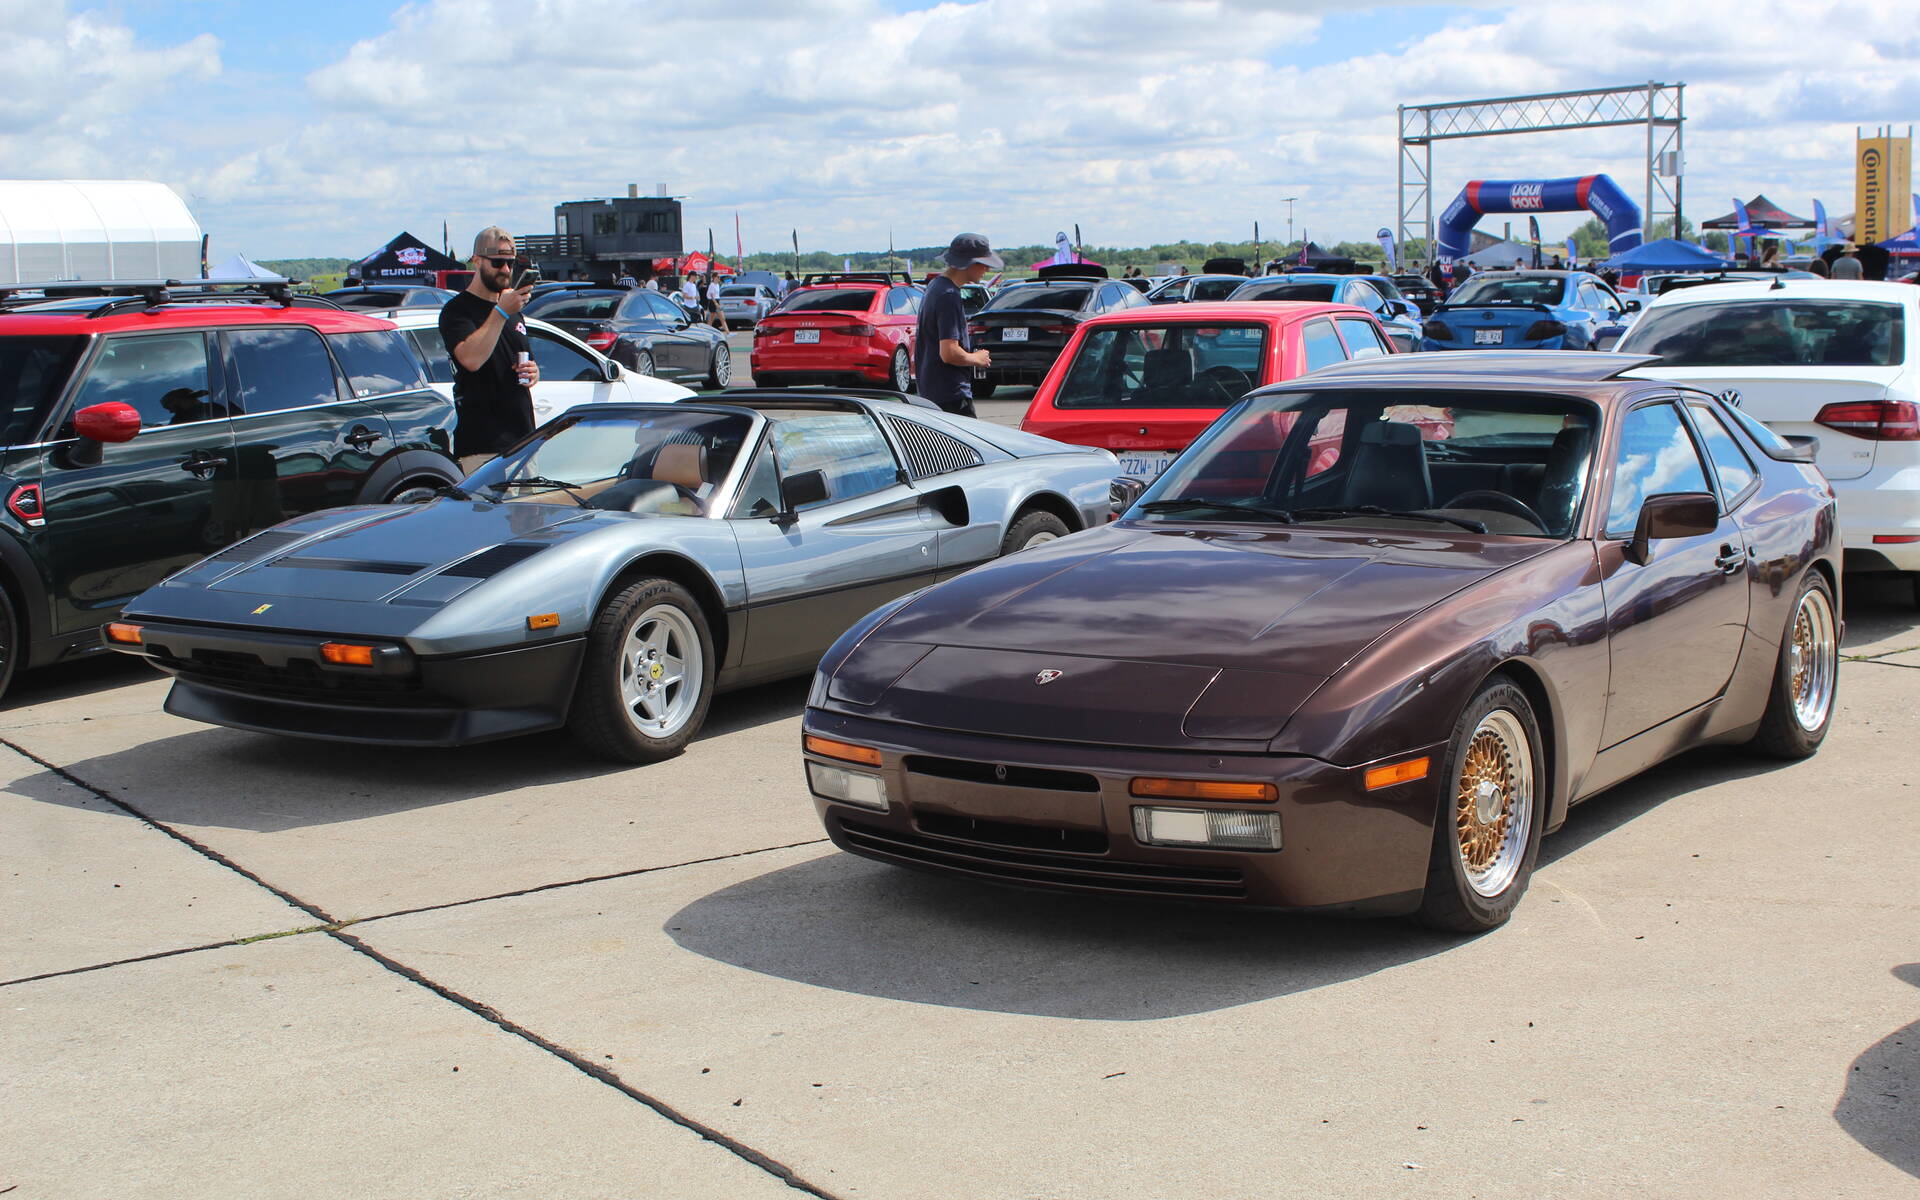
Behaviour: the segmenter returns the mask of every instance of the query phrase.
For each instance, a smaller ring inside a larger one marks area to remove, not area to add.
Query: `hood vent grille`
[[[307,533],[288,531],[266,531],[243,540],[209,557],[206,562],[222,563],[249,560],[276,552],[306,537]]]
[[[398,575],[413,575],[424,569],[426,564],[311,556],[290,556],[274,560],[268,565],[278,567]]]
[[[488,578],[547,549],[547,544],[505,543],[491,548],[454,565],[442,572],[444,576],[479,579]]]

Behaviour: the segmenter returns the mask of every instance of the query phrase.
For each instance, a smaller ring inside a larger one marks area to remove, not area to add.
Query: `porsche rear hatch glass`
[[[78,335],[6,336],[0,329],[0,394],[9,398],[6,427],[0,438],[4,445],[17,445],[31,441],[40,429],[86,345],[87,338]]]
[[[1624,352],[1658,355],[1662,366],[1802,365],[1807,366],[1897,366],[1904,361],[1904,311],[1899,304],[1842,300],[1783,298],[1768,300],[1705,302],[1656,307],[1645,313],[1620,348]]]
[[[1266,346],[1267,330],[1258,324],[1195,325],[1188,323],[1113,326],[1091,330],[1079,345],[1054,402],[1059,409],[1198,408],[1225,409],[1237,401],[1258,383]]]

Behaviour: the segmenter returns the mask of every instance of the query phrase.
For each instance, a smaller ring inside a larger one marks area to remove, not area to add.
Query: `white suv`
[[[1920,572],[1920,287],[1902,283],[1786,279],[1698,286],[1668,292],[1654,299],[1616,347],[1620,353],[1656,355],[1661,361],[1631,372],[1721,393],[1737,393],[1736,406],[1783,436],[1818,438],[1817,464],[1836,491],[1848,570]]]

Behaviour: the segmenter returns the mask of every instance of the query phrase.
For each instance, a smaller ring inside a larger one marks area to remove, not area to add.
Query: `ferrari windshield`
[[[1482,275],[1470,280],[1446,299],[1450,306],[1474,306],[1508,304],[1539,304],[1553,306],[1560,305],[1565,292],[1565,281],[1557,277],[1522,277]]]
[[[754,423],[747,414],[676,409],[653,412],[592,413],[575,410],[529,442],[480,468],[460,486],[478,499],[520,503],[576,504],[582,507],[664,515],[705,516],[709,502],[727,478]]]
[[[1254,397],[1220,418],[1143,497],[1130,514],[1159,520],[1361,524],[1428,527],[1557,539],[1571,536],[1586,488],[1597,417],[1593,405],[1569,398],[1506,393],[1382,388],[1280,393]]]

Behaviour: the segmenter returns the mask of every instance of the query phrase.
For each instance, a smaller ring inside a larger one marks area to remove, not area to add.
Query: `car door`
[[[871,417],[860,411],[793,412],[771,420],[730,517],[742,558],[749,604],[744,668],[755,674],[805,669],[852,623],[881,603],[933,582],[937,564],[937,537],[945,522],[923,505],[919,493],[906,482],[898,459]],[[827,483],[828,497],[777,520],[782,508],[780,481],[808,471],[820,471]]]
[[[1371,321],[1357,317],[1342,317],[1335,320],[1346,346],[1349,357],[1355,360],[1384,356],[1391,352],[1377,326]]]
[[[232,478],[216,477],[216,491],[231,489],[221,506],[243,533],[261,530],[288,518],[356,502],[373,466],[392,446],[391,430],[378,410],[345,387],[318,332],[305,326],[284,325],[272,328],[236,329],[220,333],[230,396],[236,451]]]
[[[1306,322],[1301,329],[1301,340],[1305,373],[1336,363],[1347,361],[1347,351],[1331,321],[1322,318]]]
[[[706,342],[691,332],[694,324],[677,304],[658,293],[637,290],[622,307],[622,322],[630,320],[646,331],[652,342],[657,373],[672,378],[683,378],[706,373]]]
[[[1622,416],[1617,431],[1599,560],[1612,667],[1601,746],[1615,745],[1717,697],[1731,676],[1743,640],[1749,607],[1743,536],[1736,521],[1725,512],[1711,535],[1653,541],[1646,564],[1635,564],[1624,555],[1646,497],[1663,493],[1715,493],[1698,448],[1674,403],[1659,401],[1639,405]]]
[[[616,384],[608,383],[598,362],[554,332],[539,328],[529,323],[528,332],[531,353],[539,370],[540,382],[532,389],[534,421],[537,427],[575,405],[626,398],[623,390],[616,394]]]
[[[60,443],[48,449],[43,486],[55,634],[71,634],[112,618],[127,600],[170,574],[233,541],[239,531],[233,513],[216,506],[216,487],[230,508],[235,450],[225,390],[207,334],[197,330],[108,337],[88,367],[64,416]],[[87,464],[71,434],[72,413],[108,401],[129,404],[140,413],[142,431],[127,443],[100,445],[99,461]]]

